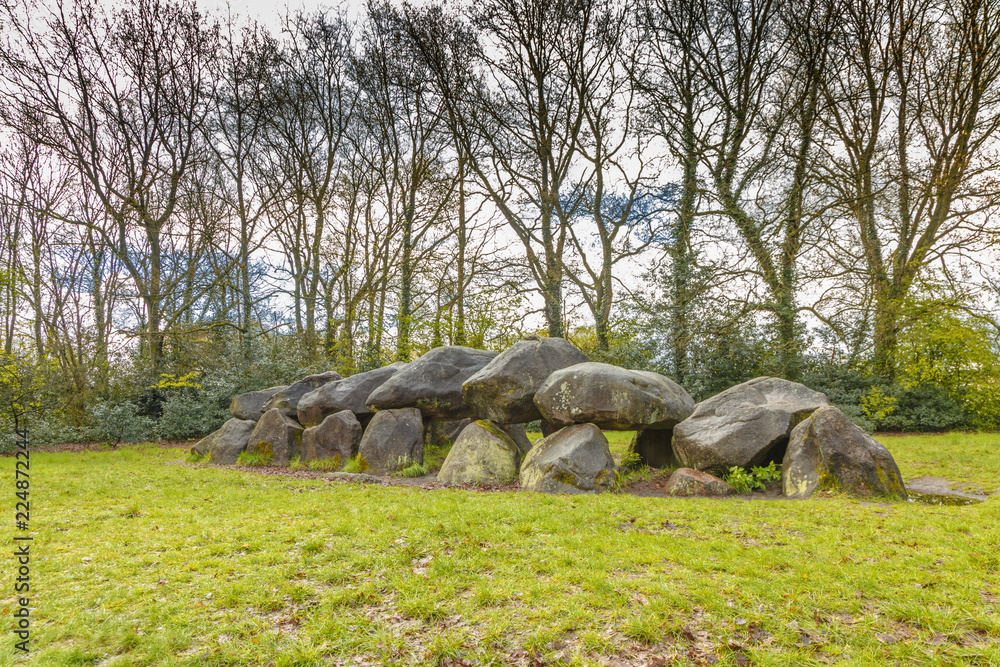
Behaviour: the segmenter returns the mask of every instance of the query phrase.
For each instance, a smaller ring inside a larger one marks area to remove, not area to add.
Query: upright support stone
[[[288,465],[291,459],[299,455],[301,447],[302,427],[297,421],[289,417],[279,408],[274,408],[263,414],[250,436],[247,448],[248,453],[269,456],[271,464],[281,466]]]
[[[636,431],[629,446],[629,451],[638,455],[641,463],[653,468],[666,468],[677,467],[679,463],[672,447],[672,440],[673,430],[648,429]]]

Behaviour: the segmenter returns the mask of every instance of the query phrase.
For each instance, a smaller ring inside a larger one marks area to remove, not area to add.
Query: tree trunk
[[[693,106],[688,104],[684,119],[684,173],[683,188],[678,217],[674,227],[674,235],[672,251],[672,269],[670,279],[670,334],[671,355],[675,382],[683,385],[689,373],[688,348],[690,319],[692,266],[691,237],[697,207],[698,191],[697,175],[698,155],[695,134],[695,122]]]
[[[411,350],[412,306],[412,283],[413,277],[412,238],[414,207],[412,201],[407,204],[404,216],[402,247],[402,257],[400,295],[400,304],[398,322],[397,353],[395,358],[399,361],[410,361]]]
[[[147,226],[147,238],[150,244],[150,268],[149,279],[145,296],[148,310],[148,350],[151,369],[154,375],[158,375],[162,364],[164,347],[161,326],[162,313],[161,308],[161,289],[162,261],[159,229]]]
[[[457,275],[455,329],[455,345],[465,345],[466,341],[465,330],[465,314],[464,307],[465,303],[466,275],[465,261],[466,257],[467,242],[465,196],[465,158],[459,145],[458,174],[459,182],[458,205],[458,242]]]

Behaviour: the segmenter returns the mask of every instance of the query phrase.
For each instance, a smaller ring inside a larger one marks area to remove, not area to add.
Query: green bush
[[[207,392],[196,390],[173,390],[163,404],[159,425],[159,429],[163,437],[173,439],[183,439],[203,436],[216,430],[229,418],[228,412],[220,407],[218,399]]]
[[[94,425],[88,432],[88,437],[93,440],[114,445],[121,443],[133,443],[158,439],[159,435],[156,421],[150,417],[140,414],[136,405],[128,401],[116,403],[101,402],[92,407],[90,414]]]

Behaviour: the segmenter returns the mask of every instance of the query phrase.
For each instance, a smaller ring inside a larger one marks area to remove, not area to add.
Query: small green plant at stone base
[[[738,466],[732,466],[723,479],[732,486],[740,493],[749,493],[757,487],[757,482],[753,475],[742,468]]]
[[[629,451],[622,454],[620,458],[619,465],[620,468],[628,470],[638,468],[643,464],[639,453],[634,451]]]
[[[731,467],[723,479],[741,493],[749,493],[756,489],[765,490],[767,484],[781,480],[781,472],[772,460],[766,467],[758,466],[753,467],[749,472],[738,466]]]
[[[259,452],[252,452],[245,451],[240,453],[236,461],[237,465],[254,466],[263,466],[268,465],[271,461],[271,455],[266,454]]]
[[[340,471],[342,462],[340,455],[337,455],[329,459],[316,459],[309,461],[307,465],[310,470],[317,471]]]
[[[196,463],[205,462],[207,458],[207,454],[204,455],[197,452],[191,452],[185,460],[188,463]]]
[[[301,470],[307,468],[306,464],[301,463],[300,456],[296,456],[289,460],[289,468],[293,470]]]
[[[360,461],[359,461],[357,456],[349,458],[343,467],[343,472],[354,474],[356,474],[364,472],[364,467]]]
[[[756,466],[751,468],[751,472],[758,482],[763,485],[761,489],[772,483],[780,482],[781,478],[781,470],[776,466],[773,460],[766,467]]]
[[[421,463],[412,463],[412,464],[404,468],[396,474],[400,477],[409,478],[421,477],[429,473],[427,470]]]

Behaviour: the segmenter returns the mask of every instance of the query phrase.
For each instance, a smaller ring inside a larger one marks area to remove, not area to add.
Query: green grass
[[[1000,665],[1000,496],[966,507],[871,503],[838,497],[803,501],[764,501],[490,493],[346,484],[177,464],[186,452],[139,446],[104,452],[32,454],[32,665],[204,665],[443,664],[448,659],[475,664],[543,664],[964,665]],[[996,436],[885,438],[905,475],[964,472],[966,478],[993,488],[1000,486]],[[15,664],[10,636],[0,646],[0,665]],[[13,558],[0,559],[5,590],[11,591]],[[944,465],[925,470],[932,455]],[[934,452],[933,439],[952,447]],[[13,458],[2,461],[12,479]]]
[[[875,436],[894,454],[905,481],[926,475],[943,477],[955,482],[977,485],[988,492],[1000,491],[1000,434],[992,433],[965,434],[960,432],[928,435],[882,435]],[[897,451],[905,454],[902,458]]]

